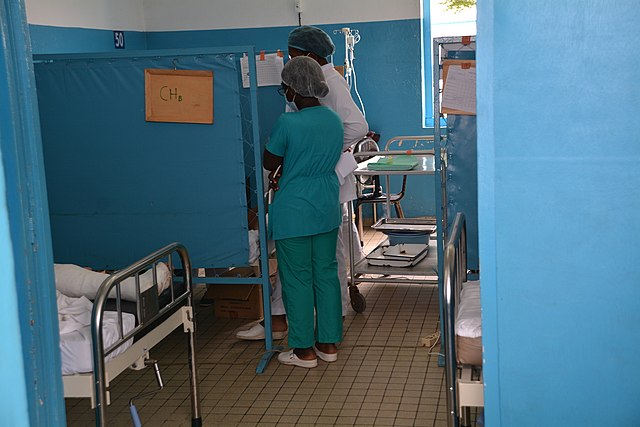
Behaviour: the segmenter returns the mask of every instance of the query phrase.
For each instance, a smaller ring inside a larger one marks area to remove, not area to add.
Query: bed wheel
[[[360,313],[364,312],[366,308],[366,301],[365,297],[361,294],[356,286],[350,286],[349,289],[351,304],[352,307],[355,312]]]
[[[192,419],[192,427],[202,427],[202,419],[200,418],[195,418],[197,419]]]

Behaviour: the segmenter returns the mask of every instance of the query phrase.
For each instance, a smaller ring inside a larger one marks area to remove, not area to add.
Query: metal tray
[[[421,218],[382,218],[370,227],[378,231],[415,232],[427,233],[429,234],[436,231],[436,225],[434,224],[434,220]]]
[[[400,244],[396,245],[380,245],[366,257],[368,264],[376,266],[409,267],[414,266],[427,256],[429,247],[424,244]]]

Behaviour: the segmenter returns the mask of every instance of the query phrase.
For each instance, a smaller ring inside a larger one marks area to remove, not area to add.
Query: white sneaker
[[[245,330],[241,330],[236,333],[236,338],[243,340],[261,340],[265,339],[265,328],[259,323],[251,324],[254,325]],[[287,332],[272,331],[272,339],[276,340],[280,340],[286,337]],[[245,326],[252,325],[250,324]]]
[[[293,349],[287,352],[283,352],[278,355],[278,361],[283,364],[297,366],[305,368],[312,368],[317,367],[318,364],[317,359],[307,360],[301,359],[295,354]]]
[[[334,362],[336,362],[338,358],[338,354],[336,353],[325,353],[319,350],[318,350],[316,346],[313,346],[313,349],[316,355],[322,360],[329,363]]]

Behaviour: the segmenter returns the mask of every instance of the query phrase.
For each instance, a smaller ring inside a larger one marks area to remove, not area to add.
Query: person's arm
[[[272,172],[283,165],[283,157],[276,155],[272,153],[267,149],[265,149],[263,155],[263,167],[268,170]]]
[[[269,188],[275,191],[279,190],[278,182],[282,174],[283,157],[278,156],[272,153],[265,149],[263,155],[263,167],[270,172],[268,176],[269,184]]]
[[[279,190],[278,182],[282,174],[282,168],[284,160],[284,155],[286,151],[286,144],[288,139],[288,135],[286,123],[285,114],[282,114],[274,125],[269,139],[263,152],[263,167],[270,172],[268,177],[269,179],[269,187],[275,190]]]
[[[355,103],[343,78],[334,69],[335,75],[330,74],[327,79],[327,84],[329,85],[330,91],[328,95],[320,100],[322,104],[332,109],[339,115],[343,122],[344,130],[344,138],[343,149],[347,149],[365,137],[369,130],[368,123],[360,110]]]

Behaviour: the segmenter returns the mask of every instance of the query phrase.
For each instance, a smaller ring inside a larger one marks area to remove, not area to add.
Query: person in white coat
[[[327,59],[335,52],[335,47],[329,35],[319,28],[311,26],[300,26],[291,31],[288,38],[289,57],[307,56],[317,61],[321,67],[329,89],[328,95],[319,99],[321,105],[331,108],[342,119],[344,131],[343,151],[350,151],[353,146],[367,135],[369,128],[367,121],[353,99],[346,81],[336,70],[333,64]],[[350,304],[348,288],[349,239],[349,233],[352,233],[355,262],[364,257],[357,228],[348,214],[347,205],[357,198],[354,174],[348,174],[342,181],[340,189],[340,201],[343,215],[336,248],[336,255],[342,295],[342,315],[347,315]],[[286,315],[281,294],[281,285],[277,274],[271,302],[273,339],[282,339],[287,331]],[[248,324],[236,333],[237,338],[247,340],[257,340],[264,339],[265,331],[262,323]],[[292,111],[291,106],[287,105],[287,111]]]

